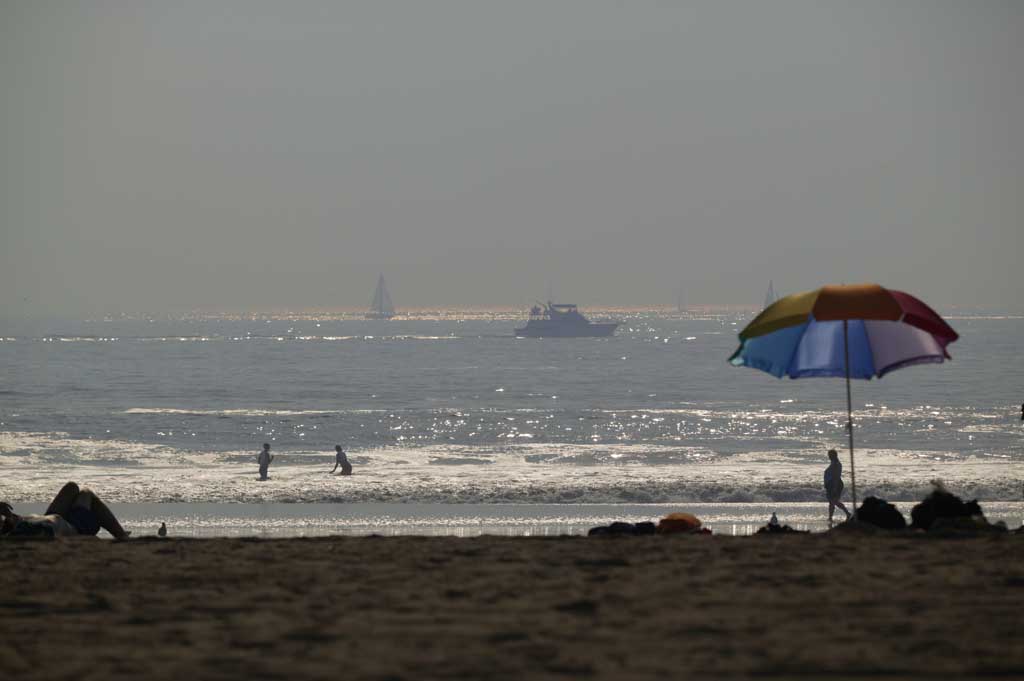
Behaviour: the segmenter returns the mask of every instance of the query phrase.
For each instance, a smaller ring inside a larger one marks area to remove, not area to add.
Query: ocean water
[[[847,492],[850,488],[845,429],[845,389],[842,379],[783,380],[726,363],[750,313],[712,310],[688,314],[587,309],[592,318],[618,318],[624,323],[609,339],[515,339],[515,314],[442,311],[388,321],[368,321],[339,314],[0,322],[0,499],[41,504],[68,478],[87,484],[115,503],[606,504],[819,503],[827,448],[843,451]],[[878,381],[853,383],[858,492],[894,499],[918,499],[937,477],[956,493],[990,502],[1019,502],[1024,490],[1024,431],[1019,415],[1024,395],[1024,317],[982,311],[944,310],[961,339],[950,347],[953,362],[902,369]],[[352,477],[329,476],[335,442],[344,445],[356,469]],[[271,480],[259,483],[254,459],[263,441],[273,445]]]

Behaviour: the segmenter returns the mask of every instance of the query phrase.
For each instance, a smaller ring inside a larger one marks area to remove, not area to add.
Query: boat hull
[[[608,337],[613,335],[619,323],[591,323],[583,325],[569,325],[551,322],[546,320],[532,320],[524,327],[514,329],[516,337],[535,338],[573,338],[596,337]]]

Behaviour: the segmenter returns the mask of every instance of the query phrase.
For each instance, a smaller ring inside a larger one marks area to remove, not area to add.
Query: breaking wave
[[[303,502],[540,503],[807,502],[821,500],[821,453],[776,450],[723,454],[699,447],[679,447],[638,444],[530,444],[467,446],[386,447],[350,452],[356,475],[344,478],[329,475],[334,456],[324,451],[292,450],[278,452],[268,483],[256,481],[255,451],[205,451],[109,439],[78,439],[59,433],[0,433],[0,499],[44,502],[69,478],[94,487],[114,502]],[[873,494],[892,500],[920,499],[930,488],[930,481],[938,476],[962,496],[990,501],[1019,500],[1021,481],[1008,475],[1006,458],[966,456],[945,452],[866,449],[857,453],[858,490],[861,497]]]

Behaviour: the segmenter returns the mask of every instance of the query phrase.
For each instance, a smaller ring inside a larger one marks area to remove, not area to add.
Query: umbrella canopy
[[[741,344],[729,361],[734,365],[756,368],[778,377],[846,377],[848,424],[853,502],[856,513],[856,488],[850,379],[881,377],[894,370],[911,365],[942,362],[950,358],[946,348],[959,337],[957,333],[927,305],[909,294],[872,284],[825,286],[816,290],[787,296],[767,307],[739,334]]]
[[[849,349],[849,377],[865,379],[882,376],[896,369],[921,363],[939,363],[951,358],[945,348],[959,336],[942,318],[923,302],[904,292],[886,289],[875,284],[826,286],[816,290],[785,297],[765,309],[739,334],[741,345],[730,359],[731,364],[761,369],[777,377],[847,377],[847,367],[844,345]]]

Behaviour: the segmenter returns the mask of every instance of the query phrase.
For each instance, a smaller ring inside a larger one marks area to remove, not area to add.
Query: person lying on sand
[[[352,466],[347,458],[346,454],[340,445],[336,445],[335,449],[336,451],[336,462],[335,466],[330,473],[334,473],[340,465],[341,469],[341,475],[352,475]]]
[[[842,465],[840,461],[836,450],[830,448],[828,455],[830,462],[824,473],[824,486],[829,506],[828,512],[829,526],[831,527],[833,523],[834,508],[839,507],[846,515],[846,519],[850,518],[851,514],[840,500],[844,485],[842,478]]]
[[[131,533],[126,531],[103,501],[89,489],[79,487],[75,482],[69,482],[60,490],[43,515],[17,515],[8,502],[0,502],[0,535],[61,537],[82,535],[94,536],[103,528],[118,540],[127,539]]]

